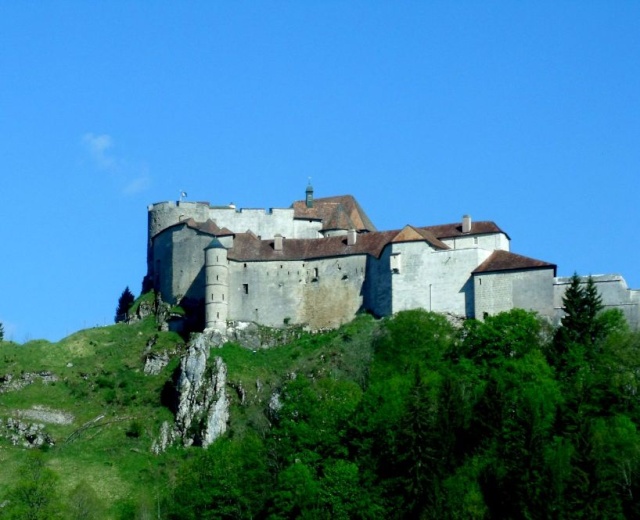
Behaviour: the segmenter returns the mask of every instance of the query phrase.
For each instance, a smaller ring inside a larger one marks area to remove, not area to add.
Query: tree
[[[10,519],[33,520],[47,520],[60,518],[61,507],[58,499],[57,488],[58,476],[50,469],[46,467],[42,454],[38,452],[31,452],[19,473],[21,477],[14,488],[8,494],[8,504],[4,509],[5,517]]]
[[[0,321],[0,341],[3,341],[4,339],[4,327],[2,323]]]
[[[115,316],[115,323],[121,322],[125,320],[128,312],[132,305],[135,299],[133,294],[127,286],[122,293],[118,301],[118,305]]]
[[[580,278],[575,272],[563,298],[563,308],[565,313],[556,338],[556,344],[563,343],[566,348],[568,343],[575,343],[585,346],[593,345],[600,336],[600,332],[596,317],[603,307],[601,298],[590,275],[585,286],[582,283]]]
[[[81,520],[98,519],[103,517],[103,506],[94,488],[84,481],[80,481],[70,493],[68,497],[68,514],[70,519],[75,520]]]

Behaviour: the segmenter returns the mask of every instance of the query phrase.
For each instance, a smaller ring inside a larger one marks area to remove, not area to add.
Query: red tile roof
[[[391,240],[395,232],[358,233],[355,245],[347,246],[347,236],[337,236],[314,239],[283,239],[283,250],[275,251],[273,239],[267,240],[262,240],[252,235],[244,233],[236,234],[232,248],[228,250],[228,258],[238,261],[266,261],[289,260],[304,260],[328,257],[367,254],[378,257],[384,248]]]
[[[376,228],[354,197],[350,195],[344,195],[314,199],[312,208],[308,208],[305,201],[295,201],[292,206],[294,210],[294,218],[301,219],[320,220],[323,224],[322,229],[346,229],[353,228],[359,231],[376,231]]]
[[[474,274],[481,273],[523,269],[546,268],[553,268],[555,274],[557,266],[554,264],[501,250],[496,250],[481,264],[473,271]]]
[[[492,221],[478,221],[472,223],[471,230],[469,233],[463,233],[461,222],[448,224],[421,227],[420,229],[428,230],[440,239],[484,234],[503,233],[509,238],[507,234],[503,231]]]

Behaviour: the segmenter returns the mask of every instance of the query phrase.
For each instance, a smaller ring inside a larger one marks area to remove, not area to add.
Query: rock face
[[[11,374],[6,374],[0,377],[0,394],[3,393],[13,391],[17,391],[33,383],[40,378],[43,384],[47,384],[55,382],[58,380],[57,376],[49,371],[41,371],[36,373],[23,372],[19,377],[15,377]]]
[[[0,418],[0,435],[9,439],[14,446],[20,445],[26,448],[38,448],[44,445],[53,446],[55,441],[44,431],[44,424],[38,423],[30,423],[19,419],[9,418],[4,423]]]
[[[186,446],[197,443],[205,447],[226,432],[229,415],[229,398],[226,392],[226,384],[227,368],[222,359],[216,356],[209,360],[209,351],[212,346],[210,340],[206,334],[199,334],[193,338],[185,356],[181,359],[180,374],[177,385],[179,396],[176,417],[176,428],[178,436],[182,438],[183,442]]]
[[[168,352],[161,352],[159,353],[150,353],[145,356],[145,363],[143,371],[147,375],[155,375],[159,374],[164,367],[169,363],[170,359]]]

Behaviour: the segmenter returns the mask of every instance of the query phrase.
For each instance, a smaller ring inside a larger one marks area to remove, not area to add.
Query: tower
[[[306,207],[309,208],[313,207],[313,188],[310,181],[305,191],[306,196],[305,199]]]
[[[228,316],[229,278],[229,272],[227,254],[227,250],[217,238],[214,238],[209,245],[205,249],[205,313],[206,329],[213,329],[225,333]]]

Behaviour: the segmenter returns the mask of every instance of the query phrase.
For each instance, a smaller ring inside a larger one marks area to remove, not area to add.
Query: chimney
[[[283,236],[280,234],[276,234],[274,237],[274,250],[277,251],[282,251],[283,249]]]
[[[465,233],[470,233],[471,231],[472,224],[471,217],[470,215],[464,215],[462,219],[462,232]]]
[[[347,244],[348,246],[352,246],[356,244],[357,237],[357,233],[355,229],[349,229],[347,233]]]

